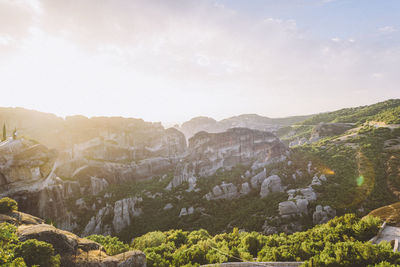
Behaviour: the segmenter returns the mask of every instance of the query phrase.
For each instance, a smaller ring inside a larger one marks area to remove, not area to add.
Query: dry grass
[[[399,226],[400,224],[400,202],[398,202],[393,204],[379,208],[370,212],[368,215],[370,215],[381,218],[382,220],[387,222],[387,224]]]

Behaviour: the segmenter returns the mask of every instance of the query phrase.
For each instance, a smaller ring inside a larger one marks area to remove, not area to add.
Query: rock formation
[[[283,190],[280,177],[276,175],[271,175],[273,176],[270,176],[263,181],[261,185],[260,196],[262,198],[268,196],[270,193],[275,192],[282,192]]]
[[[217,185],[213,188],[212,192],[210,192],[204,196],[207,200],[224,199],[232,199],[238,197],[239,195],[237,187],[234,184],[230,183],[222,183],[221,185]]]
[[[51,225],[44,224],[43,220],[34,216],[20,212],[13,212],[6,214],[0,214],[0,222],[6,222],[11,223],[17,226],[17,234],[21,242],[30,239],[34,239],[52,244],[56,253],[61,255],[61,266],[70,267],[91,266],[112,267],[116,266],[133,267],[146,267],[146,256],[140,251],[129,251],[125,253],[113,256],[108,256],[105,252],[104,248],[99,244],[93,241],[79,237],[72,233],[58,229]]]
[[[252,164],[258,167],[265,165],[274,160],[280,159],[288,153],[288,149],[276,136],[271,133],[243,128],[234,128],[222,133],[211,133],[201,132],[190,138],[189,143],[188,154],[178,166],[173,179],[168,187],[169,188],[175,187],[187,181],[193,177],[199,178],[212,175],[219,169],[224,169],[228,170],[239,164],[247,165]]]

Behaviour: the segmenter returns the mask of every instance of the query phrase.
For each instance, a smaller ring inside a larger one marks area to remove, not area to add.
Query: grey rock
[[[187,209],[186,208],[182,208],[180,212],[179,217],[185,216],[188,215]]]
[[[332,208],[330,206],[326,206],[322,207],[321,205],[317,205],[315,212],[313,214],[313,223],[316,224],[322,224],[328,222],[328,221],[336,216],[336,211]]]
[[[173,208],[173,205],[171,203],[167,203],[164,207],[163,210],[168,210]]]
[[[265,197],[269,194],[273,192],[283,192],[283,188],[281,184],[281,180],[279,176],[275,175],[272,175],[264,180],[261,185],[261,187],[260,194],[261,198]]]
[[[244,183],[241,186],[240,194],[242,195],[246,195],[250,193],[251,190],[248,182]]]
[[[115,202],[114,207],[114,212],[113,225],[115,232],[119,232],[131,224],[132,217],[137,216],[138,216],[142,213],[141,209],[139,209],[135,206],[137,203],[143,201],[141,200],[143,199],[134,197],[132,198],[128,198],[120,200]]]
[[[296,204],[292,201],[287,201],[279,203],[279,213],[281,216],[288,215],[295,215],[299,213],[299,210]]]
[[[266,179],[267,175],[266,173],[266,169],[264,167],[264,170],[251,178],[250,182],[253,189],[258,189],[262,182]]]

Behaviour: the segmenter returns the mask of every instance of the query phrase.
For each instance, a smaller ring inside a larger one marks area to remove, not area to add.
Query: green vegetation
[[[20,245],[16,247],[15,251],[15,255],[24,259],[25,263],[29,266],[37,265],[43,267],[53,267],[60,266],[60,256],[58,255],[54,256],[54,250],[51,244],[33,239],[31,239],[21,243]]]
[[[297,126],[285,127],[278,131],[278,136],[287,144],[294,140],[304,138],[309,139],[311,135],[314,126],[318,125],[320,123],[353,123],[357,126],[361,126],[364,123],[372,121],[382,122],[388,124],[400,124],[400,99],[392,99],[371,105],[352,108],[347,108],[331,112],[323,113],[315,115],[310,118],[303,121]],[[287,134],[293,131],[293,134],[289,135]]]
[[[131,247],[144,251],[147,257],[148,266],[198,266],[202,264],[208,264],[238,261],[251,261],[255,258],[259,261],[305,261],[304,266],[328,266],[363,266],[380,264],[376,266],[388,266],[400,263],[400,254],[392,252],[391,244],[383,243],[379,245],[373,245],[367,241],[377,233],[381,223],[380,219],[373,217],[366,217],[360,220],[353,214],[346,214],[345,216],[337,217],[325,224],[316,226],[304,232],[298,232],[291,235],[284,234],[265,236],[255,232],[239,232],[236,227],[229,233],[224,233],[211,236],[207,231],[202,229],[193,231],[172,230],[165,232],[150,232],[133,240]]]
[[[18,203],[13,199],[6,197],[0,199],[0,213],[8,213],[13,211],[17,211],[18,209]]]
[[[387,123],[400,123],[400,119],[398,115],[396,119],[396,113],[399,114],[400,99],[393,99],[377,103],[372,105],[364,106],[353,108],[347,108],[332,112],[324,113],[316,115],[309,119],[303,121],[302,125],[316,125],[322,122],[333,122],[352,123],[361,124],[368,121],[372,121],[376,120],[380,118],[379,122],[380,121]]]
[[[16,227],[8,223],[0,223],[0,266],[13,266],[17,267],[29,266],[54,267],[60,266],[60,255],[55,255],[53,247],[51,244],[33,239],[22,242],[18,240],[16,233]]]
[[[253,191],[249,194],[238,199],[227,200],[223,199],[208,201],[203,196],[210,192],[215,185],[219,185],[223,182],[229,183],[233,183],[238,185],[244,182],[242,176],[249,167],[245,166],[238,166],[229,171],[218,171],[212,176],[203,178],[198,180],[197,185],[198,191],[187,192],[188,185],[185,183],[178,187],[174,188],[170,191],[164,190],[172,177],[154,179],[150,187],[142,187],[143,184],[138,183],[129,187],[129,185],[117,185],[111,189],[113,196],[119,199],[127,196],[130,188],[131,196],[139,195],[143,198],[143,202],[139,206],[143,211],[142,215],[136,218],[127,229],[117,235],[124,241],[129,241],[134,237],[142,235],[148,232],[157,230],[164,231],[177,228],[185,230],[191,230],[203,228],[213,234],[228,230],[232,230],[233,226],[245,229],[261,229],[267,216],[273,216],[278,214],[278,203],[286,200],[288,196],[284,193],[278,193],[272,194],[265,198],[260,199],[259,192]],[[178,217],[181,209],[192,207],[198,210],[189,216]],[[164,210],[166,203],[171,203],[174,207],[168,210]],[[153,194],[163,192],[157,197],[151,197],[142,192]],[[138,186],[134,189],[134,185]]]
[[[395,152],[385,151],[384,146],[385,141],[390,139],[397,138],[400,134],[400,129],[377,128],[368,126],[360,129],[357,135],[354,136],[346,141],[339,141],[335,139],[336,137],[327,138],[317,143],[294,148],[297,153],[302,153],[313,159],[313,164],[320,173],[331,172],[328,181],[322,186],[314,188],[320,195],[319,202],[323,205],[329,205],[337,210],[338,214],[344,214],[350,212],[356,212],[362,205],[364,212],[368,212],[382,206],[390,204],[396,201],[396,198],[388,188],[387,183],[388,179],[398,180],[398,176],[393,173],[391,175],[387,170],[387,166],[390,159],[392,159]]]
[[[107,255],[116,255],[125,252],[129,250],[129,245],[126,244],[122,242],[116,237],[107,236],[99,235],[91,235],[87,237],[86,238],[96,242],[102,245],[106,251]]]

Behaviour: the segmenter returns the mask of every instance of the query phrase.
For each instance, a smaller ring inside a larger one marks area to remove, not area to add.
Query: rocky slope
[[[185,136],[176,129],[164,129],[160,126],[121,119],[90,119],[77,117],[71,125],[81,125],[83,130],[72,138],[73,142],[64,149],[54,150],[21,136],[16,140],[10,139],[0,144],[0,195],[13,197],[19,201],[20,209],[54,222],[62,229],[85,235],[94,234],[116,234],[128,241],[133,237],[154,230],[205,228],[214,233],[230,230],[235,226],[250,231],[254,230],[269,233],[298,231],[326,221],[336,215],[352,212],[364,215],[374,208],[397,201],[400,189],[399,170],[399,128],[396,124],[343,122],[324,122],[315,126],[310,132],[315,138],[301,146],[289,148],[275,135],[269,132],[245,128],[234,128],[218,133],[199,132],[190,139],[187,147]]]
[[[253,169],[261,168],[271,162],[284,159],[289,153],[287,147],[272,133],[255,130],[251,130],[247,128],[233,128],[221,133],[215,133],[199,132],[193,137],[189,139],[189,146],[187,155],[177,166],[174,177],[167,188],[169,189],[178,186],[184,182],[188,182],[191,191],[193,189],[198,178],[212,175],[218,170],[229,170],[238,164],[247,165],[252,165]]]
[[[43,220],[34,216],[20,212],[12,212],[5,214],[0,214],[0,223],[5,222],[13,224],[17,227],[17,234],[20,241],[24,241],[30,239],[34,239],[52,244],[57,254],[61,255],[61,266],[76,267],[82,266],[105,267],[112,267],[116,266],[127,267],[146,267],[146,256],[140,251],[129,251],[119,255],[111,256],[107,255],[103,247],[99,244],[93,241],[79,237],[73,233],[61,230],[49,224],[45,224]]]

